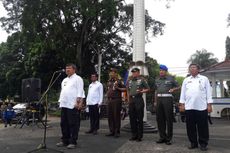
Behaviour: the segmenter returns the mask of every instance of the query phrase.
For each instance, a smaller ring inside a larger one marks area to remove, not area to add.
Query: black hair
[[[98,78],[98,74],[96,73],[91,73],[91,76],[94,75]]]
[[[200,70],[200,66],[199,65],[195,63],[191,63],[189,66],[189,68],[192,66],[196,66],[198,70]]]
[[[76,65],[72,63],[68,63],[67,65],[66,63],[66,67],[71,67],[75,70],[77,70],[77,66]]]

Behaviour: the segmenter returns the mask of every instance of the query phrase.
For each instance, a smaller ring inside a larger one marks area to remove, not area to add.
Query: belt
[[[157,94],[158,97],[172,97],[172,94]]]
[[[108,97],[109,100],[117,99],[121,99],[121,97],[112,97],[114,98]]]

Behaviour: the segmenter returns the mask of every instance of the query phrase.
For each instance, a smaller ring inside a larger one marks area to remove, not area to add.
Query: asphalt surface
[[[155,141],[158,140],[158,133],[144,134],[143,141],[137,142],[129,141],[130,133],[125,132],[121,131],[121,137],[117,138],[109,137],[104,136],[108,133],[108,125],[106,119],[101,119],[100,125],[100,129],[98,135],[91,135],[83,133],[88,130],[89,124],[89,120],[82,120],[80,129],[79,136],[78,144],[76,149],[67,149],[64,147],[59,148],[54,145],[60,141],[60,136],[61,136],[59,123],[60,119],[56,117],[49,117],[49,119],[45,144],[47,149],[42,149],[34,152],[40,153],[45,152],[54,153],[53,149],[65,152],[66,153],[188,153],[186,152],[193,153],[202,152],[198,149],[190,150],[187,148],[189,144],[186,133],[185,123],[179,122],[174,123],[174,134],[173,141],[172,145],[160,144],[156,144]],[[0,125],[0,153],[26,153],[36,149],[39,145],[43,143],[44,134],[44,130],[36,125],[30,124],[29,126],[25,125],[20,129],[20,125],[14,129],[14,125],[6,128],[2,125]],[[213,119],[213,125],[210,125],[210,139],[208,147],[208,153],[230,153],[230,120],[224,119]],[[148,114],[148,122],[153,125],[156,125],[155,119],[155,115]],[[128,117],[122,121],[122,126],[129,123]]]

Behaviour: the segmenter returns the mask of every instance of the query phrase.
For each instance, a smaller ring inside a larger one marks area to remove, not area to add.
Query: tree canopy
[[[230,39],[228,35],[225,42],[226,54],[225,60],[226,58],[226,60],[230,60]]]
[[[15,94],[17,88],[20,90],[20,79],[27,77],[38,77],[42,79],[42,84],[47,85],[52,72],[61,68],[67,63],[76,63],[80,69],[80,73],[84,78],[94,71],[97,64],[97,52],[102,52],[102,74],[104,77],[109,67],[116,67],[123,71],[131,60],[131,51],[132,41],[129,42],[125,37],[132,35],[133,23],[133,5],[128,5],[122,0],[93,0],[89,1],[85,0],[49,0],[45,1],[41,0],[2,0],[4,6],[8,14],[0,19],[2,27],[9,32],[13,32],[13,35],[8,38],[7,42],[0,45],[0,52],[1,56],[0,61],[6,67],[1,67],[0,78],[2,83],[0,91],[5,90],[4,87],[10,85],[6,92],[13,90],[9,93]],[[163,34],[163,30],[164,24],[151,18],[146,10],[146,41],[149,35],[155,36]]]
[[[205,68],[206,68],[212,65],[217,63],[218,61],[218,59],[214,57],[214,54],[210,52],[209,52],[205,49],[201,49],[203,50],[197,50],[196,53],[192,54],[190,58],[188,59],[187,63],[189,64],[194,63],[199,64],[202,69]]]

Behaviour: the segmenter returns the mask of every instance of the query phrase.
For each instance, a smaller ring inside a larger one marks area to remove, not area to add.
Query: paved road
[[[170,147],[164,144],[156,144],[155,142],[158,138],[158,134],[145,134],[142,142],[132,142],[128,141],[130,134],[122,131],[120,138],[111,138],[104,135],[108,133],[107,120],[105,119],[101,119],[101,128],[98,135],[88,135],[83,132],[88,131],[89,121],[84,119],[81,123],[81,127],[79,135],[79,139],[77,148],[72,150],[68,150],[65,148],[58,148],[54,145],[60,140],[60,133],[59,118],[49,117],[49,127],[47,131],[47,137],[46,141],[47,147],[63,151],[66,153],[151,153],[186,153],[184,152],[195,153],[200,152],[199,148],[191,151],[186,148],[189,144],[186,135],[185,124],[181,122],[174,123],[174,134],[173,143]],[[5,128],[0,124],[0,153],[25,153],[36,148],[42,142],[44,130],[35,126],[27,126],[25,125],[22,129],[18,128],[10,127]],[[214,124],[210,126],[210,140],[208,148],[209,148],[208,153],[230,153],[230,120],[222,119],[213,119]],[[148,120],[152,125],[156,125],[155,120],[155,116],[148,114]],[[48,151],[42,150],[37,152],[46,152],[53,153],[53,151],[48,148]],[[129,123],[127,118],[126,120],[122,121],[122,125]]]

